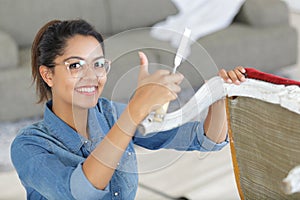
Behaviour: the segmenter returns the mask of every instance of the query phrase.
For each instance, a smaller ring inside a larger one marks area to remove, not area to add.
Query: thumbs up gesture
[[[133,112],[131,113],[136,113],[141,117],[135,117],[137,124],[144,119],[150,112],[159,108],[164,104],[177,98],[177,94],[182,90],[179,85],[182,81],[184,77],[179,73],[173,74],[168,70],[158,70],[151,74],[149,73],[148,68],[148,61],[147,57],[143,52],[139,52],[140,62],[140,69],[138,77],[138,85],[135,93],[129,104],[130,104],[130,108]]]

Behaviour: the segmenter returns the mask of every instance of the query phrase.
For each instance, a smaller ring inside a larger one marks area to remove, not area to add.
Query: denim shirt
[[[101,190],[94,187],[85,176],[82,169],[82,164],[89,155],[109,131],[125,108],[126,104],[115,103],[103,98],[100,98],[96,107],[89,109],[88,120],[89,140],[83,137],[59,118],[51,111],[52,105],[51,101],[47,102],[44,113],[44,118],[40,121],[22,129],[13,142],[11,148],[11,155],[12,161],[21,181],[27,192],[27,199],[54,199],[58,200],[81,199],[85,200],[114,199],[114,200],[121,199],[130,200],[135,198],[138,185],[138,176],[136,156],[134,148],[135,144],[150,149],[170,148],[178,150],[188,151],[192,150],[207,151],[212,151],[219,150],[228,143],[227,139],[223,143],[217,144],[208,139],[204,134],[203,123],[199,122],[192,122],[185,124],[180,127],[161,133],[153,133],[144,137],[137,132],[129,144],[120,161],[109,183],[105,189]]]

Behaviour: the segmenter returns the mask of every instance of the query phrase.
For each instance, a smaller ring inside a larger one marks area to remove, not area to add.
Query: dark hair
[[[51,88],[48,86],[42,78],[39,72],[39,68],[42,64],[50,68],[53,68],[52,64],[56,57],[64,53],[64,49],[66,45],[67,40],[76,35],[93,36],[98,40],[101,45],[104,54],[104,49],[103,38],[100,33],[95,30],[90,24],[80,18],[79,20],[66,20],[68,21],[53,20],[47,23],[40,29],[36,35],[32,45],[31,53],[32,71],[33,80],[36,84],[36,92],[39,98],[38,103],[41,103],[52,98]]]

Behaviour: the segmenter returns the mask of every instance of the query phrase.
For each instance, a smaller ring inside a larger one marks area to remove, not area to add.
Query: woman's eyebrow
[[[97,57],[96,57],[92,60],[94,61],[101,58],[106,58],[102,55]]]
[[[69,57],[63,60],[63,62],[65,62],[70,59],[76,59],[83,60],[87,60],[79,56],[72,56],[70,57]],[[93,61],[101,58],[104,58],[104,56],[103,55],[93,58]]]
[[[63,62],[65,62],[70,59],[74,59],[85,60],[84,58],[77,56],[73,56],[69,57],[63,60]]]

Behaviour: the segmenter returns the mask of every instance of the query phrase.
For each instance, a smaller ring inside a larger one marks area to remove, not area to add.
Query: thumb
[[[148,68],[148,60],[146,55],[142,52],[138,52],[140,59],[140,70],[138,80],[140,81],[145,78],[145,77],[149,75]]]

